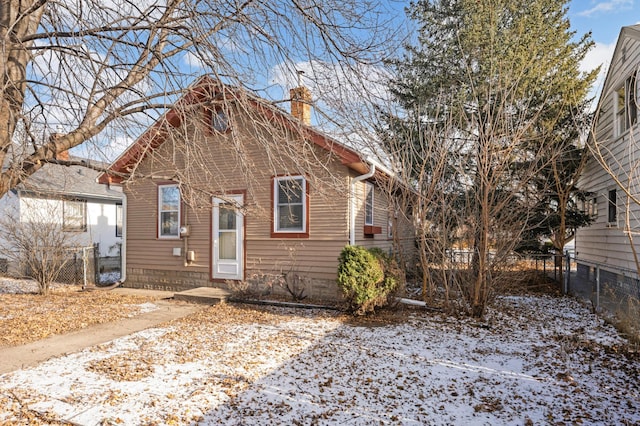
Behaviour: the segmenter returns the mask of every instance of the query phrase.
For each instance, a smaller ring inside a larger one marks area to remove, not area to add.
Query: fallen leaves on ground
[[[152,301],[153,297],[124,295],[106,291],[82,291],[81,286],[66,285],[55,287],[48,296],[36,294],[10,294],[0,293],[0,347],[16,346],[40,340],[54,335],[58,335],[85,328],[91,325],[99,324],[129,317],[138,313],[141,304]]]
[[[336,312],[221,304],[168,323],[61,358],[53,359],[33,369],[16,371],[0,378],[0,420],[48,424],[38,413],[47,413],[45,418],[84,424],[182,425],[311,424],[528,424],[637,424],[640,420],[640,391],[635,374],[640,363],[627,343],[613,328],[569,298],[531,297],[501,297],[483,321],[467,318],[454,318],[422,311],[386,312],[378,319],[362,318],[355,321]],[[12,395],[19,395],[19,404]]]

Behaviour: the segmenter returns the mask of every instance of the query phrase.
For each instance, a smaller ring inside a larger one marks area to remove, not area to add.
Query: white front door
[[[244,267],[243,262],[244,256],[243,215],[241,209],[243,205],[243,195],[234,194],[219,198],[213,198],[213,228],[212,273],[214,279],[244,280]]]

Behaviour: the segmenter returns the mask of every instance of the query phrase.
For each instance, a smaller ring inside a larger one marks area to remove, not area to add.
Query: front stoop
[[[199,287],[180,292],[174,294],[174,300],[179,300],[193,303],[197,303],[213,305],[227,300],[232,294],[224,289],[208,287]]]

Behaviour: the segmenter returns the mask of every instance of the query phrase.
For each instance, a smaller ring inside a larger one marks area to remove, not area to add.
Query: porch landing
[[[225,301],[227,301],[232,294],[224,289],[208,287],[199,287],[180,292],[174,294],[174,300],[179,300],[193,303],[197,303],[213,305]]]

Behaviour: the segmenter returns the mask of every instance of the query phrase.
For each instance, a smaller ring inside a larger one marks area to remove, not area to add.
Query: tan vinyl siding
[[[364,236],[365,216],[365,182],[356,182],[355,194],[356,206],[355,228],[356,244],[369,248],[380,248],[386,253],[395,255],[410,271],[415,265],[414,259],[416,254],[415,235],[413,224],[400,210],[395,218],[395,208],[390,202],[387,188],[383,185],[374,185],[374,209],[373,226],[381,227],[381,233],[368,237]],[[392,238],[389,238],[389,221],[390,217],[396,226]]]
[[[128,198],[127,233],[127,267],[132,268],[152,268],[160,270],[210,272],[211,244],[211,208],[206,199],[198,200],[200,204],[196,210],[182,202],[182,224],[188,223],[192,227],[187,248],[196,252],[196,261],[194,266],[184,266],[184,239],[164,240],[157,239],[157,184],[166,182],[182,164],[191,164],[189,171],[210,194],[241,191],[245,194],[245,243],[247,276],[257,272],[280,273],[294,269],[315,278],[335,279],[338,255],[342,247],[348,243],[348,169],[336,160],[326,161],[326,152],[316,147],[313,156],[324,161],[320,171],[305,172],[296,161],[278,159],[273,161],[273,152],[266,156],[261,146],[253,142],[253,135],[237,123],[233,135],[207,135],[198,141],[199,150],[193,150],[193,159],[166,143],[141,163],[138,169],[139,174],[151,177],[146,179],[138,179],[125,187]],[[271,238],[272,214],[272,177],[285,174],[304,175],[309,181],[309,239]],[[234,138],[241,139],[244,148],[242,161],[233,147]],[[182,256],[173,256],[173,248],[181,248]],[[171,158],[176,167],[166,160]],[[328,173],[337,178],[329,178]]]

